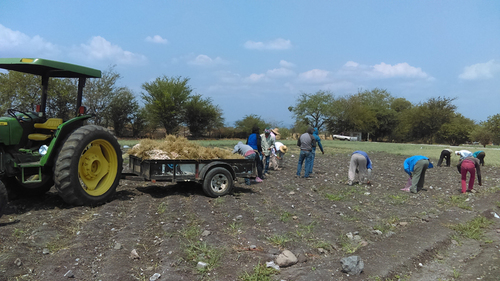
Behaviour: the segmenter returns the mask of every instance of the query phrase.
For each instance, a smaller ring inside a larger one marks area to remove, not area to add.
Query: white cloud
[[[424,72],[423,72],[421,68],[412,67],[407,63],[399,63],[394,65],[386,64],[382,62],[382,63],[373,66],[373,71],[372,73],[376,76],[387,78],[398,77],[421,78],[426,78],[429,76]]]
[[[153,37],[149,36],[146,37],[146,42],[162,44],[168,44],[168,40],[163,38],[162,37],[158,35],[154,35]]]
[[[188,64],[202,66],[209,66],[214,65],[223,64],[227,63],[222,59],[223,58],[217,57],[213,59],[206,55],[200,54],[195,58],[193,59],[188,61]]]
[[[330,73],[329,71],[318,69],[315,69],[305,72],[299,74],[299,79],[305,82],[315,83],[319,83],[327,81],[327,79]]]
[[[495,60],[491,60],[485,63],[480,63],[465,67],[463,72],[459,76],[460,79],[469,80],[486,79],[490,79],[494,77],[498,73],[500,73],[500,63],[493,61]]]
[[[266,78],[265,74],[251,74],[250,76],[245,78],[244,81],[248,83],[255,83],[260,82],[266,80]]]
[[[266,42],[259,42],[249,41],[245,42],[244,47],[248,49],[265,50],[283,50],[290,49],[292,46],[291,41],[280,38],[274,40]]]
[[[426,73],[420,68],[412,66],[405,62],[392,65],[382,62],[373,66],[363,65],[353,61],[347,61],[344,65],[339,71],[340,75],[348,76],[361,77],[365,77],[374,79],[397,78],[411,78],[433,80],[435,79]]]
[[[285,68],[281,67],[283,68],[279,68],[268,70],[266,73],[266,75],[270,77],[286,77],[295,75],[295,72],[287,68]]]
[[[47,41],[38,35],[31,37],[19,31],[14,31],[0,24],[0,51],[3,56],[44,57],[52,58],[53,57],[57,57],[57,54],[61,52],[57,46]]]
[[[144,55],[140,54],[136,54],[129,51],[124,50],[119,46],[113,44],[102,37],[96,36],[90,40],[89,44],[82,44],[78,47],[73,50],[73,55],[76,56],[81,57],[82,55],[89,59],[99,61],[107,61],[119,64],[140,64],[144,63],[148,60]]]
[[[285,68],[291,68],[295,67],[295,64],[294,64],[290,62],[288,62],[284,60],[280,60],[280,64],[279,62],[280,66],[281,66]]]

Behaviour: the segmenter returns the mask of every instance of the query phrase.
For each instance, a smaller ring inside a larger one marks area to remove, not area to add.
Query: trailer
[[[164,181],[176,183],[181,182],[194,181],[202,184],[203,191],[207,196],[214,197],[223,196],[230,193],[234,186],[234,182],[239,178],[255,178],[257,175],[256,162],[252,159],[215,159],[207,160],[185,159],[142,159],[133,155],[129,155],[129,168],[132,174],[150,182]]]

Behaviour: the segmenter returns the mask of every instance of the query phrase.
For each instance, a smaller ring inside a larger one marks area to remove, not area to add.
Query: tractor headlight
[[[48,152],[48,146],[46,145],[42,145],[39,149],[39,154],[43,156]]]

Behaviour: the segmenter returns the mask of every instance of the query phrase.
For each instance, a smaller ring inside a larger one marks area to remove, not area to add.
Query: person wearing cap
[[[275,146],[271,151],[271,166],[272,166],[274,170],[280,170],[282,169],[278,167],[282,165],[285,153],[287,152],[287,146],[280,142],[275,142]]]
[[[460,156],[460,160],[462,160],[467,157],[472,156],[473,156],[473,153],[467,150],[459,150],[461,151],[456,151],[455,154],[459,156]]]
[[[473,153],[473,157],[477,158],[478,159],[479,159],[481,165],[484,166],[484,164],[485,152],[483,151],[477,151]]]
[[[433,168],[433,165],[428,157],[420,155],[416,155],[406,159],[404,162],[404,171],[410,176],[411,180],[411,186],[407,189],[403,189],[403,191],[411,192],[416,193],[422,189],[424,184],[426,170],[429,168]]]
[[[348,175],[349,180],[348,183],[349,186],[352,186],[355,181],[356,175],[357,175],[359,179],[359,183],[365,182],[368,184],[370,183],[370,179],[372,167],[372,163],[369,157],[366,152],[362,151],[355,151],[351,156],[350,165]]]
[[[247,140],[246,144],[252,147],[257,154],[255,158],[256,160],[256,164],[257,168],[258,176],[260,179],[264,179],[263,173],[262,156],[262,148],[261,143],[262,143],[260,134],[259,133],[260,129],[256,126],[252,127],[252,132],[247,139]]]
[[[441,167],[441,165],[444,159],[446,160],[446,167],[450,167],[451,153],[453,153],[454,152],[450,149],[445,149],[443,150],[442,151],[439,160],[437,164],[438,167]]]
[[[271,155],[271,151],[272,149],[275,145],[275,140],[273,140],[270,134],[271,134],[271,130],[270,128],[266,128],[263,135],[261,135],[261,143],[263,154],[265,158],[264,162],[265,160],[263,175],[269,174],[269,166]]]
[[[313,172],[314,161],[315,159],[316,147],[320,146],[319,147],[323,155],[324,153],[324,151],[322,146],[320,136],[319,138],[319,133],[318,128],[314,128],[313,137],[315,138],[316,142],[317,145],[312,149],[312,160],[309,173],[312,174]]]
[[[245,159],[251,159],[255,160],[257,154],[253,148],[251,146],[244,144],[240,141],[234,146],[234,150],[232,152],[233,154],[237,153],[245,157]],[[249,178],[245,178],[245,184],[250,185],[251,183]],[[255,181],[258,182],[263,182],[261,181],[263,180],[256,176]]]
[[[462,193],[467,193],[465,191],[472,192],[475,179],[476,170],[477,172],[478,182],[480,186],[482,185],[480,167],[480,160],[472,156],[469,156],[460,161],[457,166],[458,171],[461,175],[461,181]],[[469,184],[467,189],[466,181],[467,177],[467,173],[470,173]]]
[[[302,166],[305,161],[304,174],[304,178],[310,179],[310,167],[312,159],[312,148],[316,146],[316,140],[313,136],[314,129],[310,126],[305,133],[300,136],[297,142],[297,145],[300,149],[300,153],[298,163],[296,177],[300,177]]]

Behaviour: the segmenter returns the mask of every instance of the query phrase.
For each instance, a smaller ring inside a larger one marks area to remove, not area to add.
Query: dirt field
[[[264,182],[247,186],[242,182],[237,183],[233,194],[217,199],[206,197],[198,184],[156,184],[135,180],[121,180],[116,196],[111,202],[95,208],[67,206],[52,189],[44,198],[18,199],[11,200],[6,214],[0,220],[0,280],[149,280],[156,273],[161,275],[158,280],[435,280],[500,280],[500,219],[493,216],[500,213],[500,168],[483,167],[483,187],[476,186],[479,193],[460,194],[460,176],[455,167],[434,168],[427,171],[425,190],[415,195],[402,192],[407,176],[402,169],[405,157],[378,153],[370,155],[374,165],[372,185],[346,186],[349,155],[317,155],[312,181],[294,177],[298,158],[288,154],[283,171],[273,171]],[[480,239],[470,239],[451,229],[453,225],[473,220],[479,216],[489,223]],[[265,270],[265,263],[274,260],[286,248],[297,256],[299,263],[276,271]],[[364,272],[356,276],[341,272],[340,258],[357,254],[364,262]],[[206,263],[207,267],[197,268],[198,261]]]

